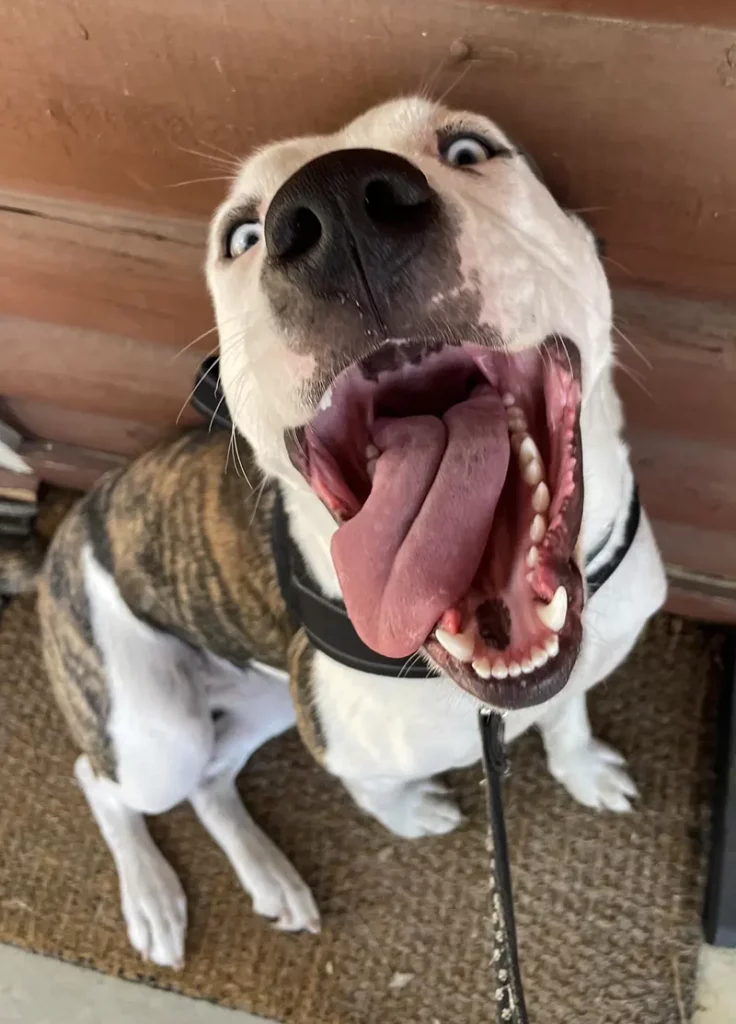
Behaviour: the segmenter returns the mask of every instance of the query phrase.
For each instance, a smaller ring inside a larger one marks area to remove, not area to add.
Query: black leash
[[[487,795],[490,849],[490,876],[492,943],[492,962],[496,978],[494,994],[496,1006],[496,1021],[505,1024],[528,1024],[519,961],[509,855],[503,803],[503,783],[510,770],[504,742],[504,720],[502,714],[484,709],[478,714],[482,741],[482,757]]]

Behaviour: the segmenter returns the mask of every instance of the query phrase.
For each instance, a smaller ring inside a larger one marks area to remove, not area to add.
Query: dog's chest
[[[368,675],[340,665],[318,652],[313,662],[313,692],[325,738],[328,770],[345,778],[375,773],[377,766],[385,765],[386,774],[417,778],[476,762],[480,755],[477,715],[478,702],[445,678],[399,679]]]

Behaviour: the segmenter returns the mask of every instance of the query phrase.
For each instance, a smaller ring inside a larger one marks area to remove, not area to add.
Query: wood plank
[[[504,0],[503,6],[552,12],[573,14],[595,18],[614,18],[632,21],[651,21],[672,24],[687,24],[736,27],[736,6],[729,0],[704,0],[696,4],[689,0]],[[486,0],[477,0],[480,4]]]
[[[575,3],[539,3],[538,11],[469,1],[425,0],[420,7],[383,0],[320,0],[318,5],[279,0],[261,7],[223,0],[214,7],[203,0],[166,0],[153,6],[145,0],[79,0],[74,9],[28,0],[6,10],[0,42],[0,93],[3,97],[2,178],[6,186],[156,211],[209,215],[226,186],[221,180],[172,189],[176,182],[230,173],[216,158],[240,155],[271,138],[332,129],[373,101],[430,85],[434,93],[493,114],[533,153],[564,204],[588,209],[598,231],[608,239],[614,275],[653,288],[709,297],[735,295],[736,179],[736,47],[727,3],[708,0],[689,13],[686,1],[600,0],[600,5]],[[657,8],[665,21],[696,17],[707,25],[656,24]],[[459,39],[467,44],[466,57],[451,57],[452,43]],[[210,161],[185,153],[185,148],[212,154]]]
[[[110,453],[128,456],[134,456],[152,448],[174,432],[176,428],[166,423],[158,424],[144,423],[71,409],[49,402],[19,398],[3,400],[0,404],[4,418],[10,416],[13,422],[28,439],[50,439],[72,445],[86,446],[93,440],[96,448]]]
[[[736,305],[717,302],[702,303],[669,296],[658,296],[631,289],[618,289],[614,295],[615,322],[619,333],[615,336],[619,359],[625,370],[618,376],[618,385],[626,406],[628,420],[635,428],[670,432],[674,436],[736,447],[736,419],[733,396],[736,391]]]
[[[682,522],[696,528],[736,536],[736,447],[732,448],[678,437],[671,434],[636,430],[630,433],[633,465],[639,482],[642,498],[651,516],[657,520]]]
[[[202,272],[206,230],[203,220],[143,215],[87,203],[76,203],[0,191],[0,314],[32,318],[70,326],[100,330],[140,340],[161,341],[181,349],[214,323]],[[200,347],[206,351],[214,344],[205,337]]]
[[[0,316],[0,379],[3,395],[10,398],[51,402],[66,409],[127,420],[143,424],[174,426],[177,420],[183,424],[200,421],[187,402],[202,355],[191,350],[177,357],[171,348],[95,331],[84,331],[53,324],[41,324],[30,320]]]
[[[127,460],[122,456],[118,456],[92,449],[52,442],[34,442],[26,442],[22,447],[24,455],[42,481],[59,487],[85,491],[90,489],[106,472],[123,467]]]
[[[732,598],[716,597],[706,593],[682,591],[677,587],[671,587],[665,608],[672,614],[709,623],[736,624],[736,597]]]

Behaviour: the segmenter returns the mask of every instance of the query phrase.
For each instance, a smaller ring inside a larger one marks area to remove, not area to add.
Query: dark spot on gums
[[[403,342],[399,344],[382,346],[379,350],[362,360],[360,364],[362,375],[367,380],[376,381],[382,372],[398,370],[403,364],[418,365],[426,355],[443,349],[443,342],[433,340],[421,341]]]
[[[477,608],[476,615],[480,636],[485,642],[499,651],[505,650],[510,645],[511,618],[509,610],[504,601],[499,598],[494,598],[486,601]]]

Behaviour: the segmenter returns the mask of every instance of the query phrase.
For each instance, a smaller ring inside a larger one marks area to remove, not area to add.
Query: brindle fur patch
[[[299,734],[312,755],[319,764],[324,765],[326,754],[326,741],[316,705],[312,683],[314,650],[304,630],[300,629],[294,636],[289,648],[290,676],[291,691],[296,711]]]
[[[88,544],[97,560],[113,576],[124,600],[136,616],[154,627],[171,632],[196,648],[204,648],[242,667],[253,657],[278,669],[288,669],[288,649],[292,633],[277,582],[270,541],[270,522],[274,495],[270,487],[259,487],[259,474],[247,446],[240,441],[239,457],[228,459],[229,436],[196,431],[146,454],[133,464],[104,478],[69,514],[51,544],[38,589],[45,660],[55,695],[77,743],[91,757],[96,770],[113,776],[114,760],[106,729],[110,703],[101,656],[92,635],[82,567],[82,550]]]

